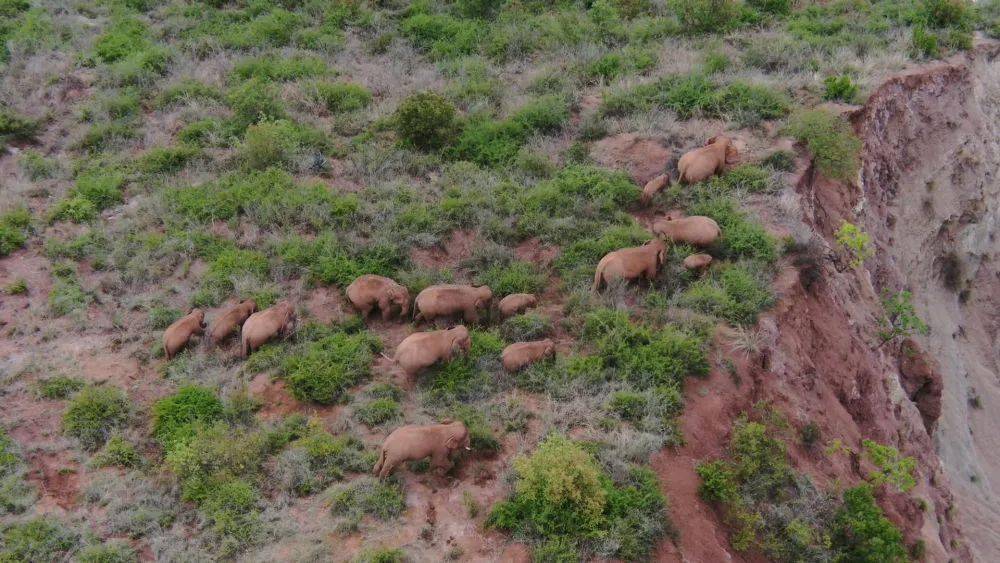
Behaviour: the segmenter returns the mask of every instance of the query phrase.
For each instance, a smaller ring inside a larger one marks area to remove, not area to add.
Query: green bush
[[[767,156],[761,163],[761,165],[777,171],[790,172],[795,169],[795,154],[790,151],[779,150]]]
[[[743,164],[732,169],[722,176],[713,177],[709,182],[709,190],[714,192],[729,193],[736,191],[741,191],[749,193],[760,193],[770,191],[773,184],[770,171],[755,165]]]
[[[4,257],[21,248],[26,244],[31,221],[31,213],[25,208],[21,208],[0,215],[0,257]]]
[[[27,563],[45,561],[58,561],[67,559],[69,555],[79,544],[79,535],[58,521],[48,517],[41,517],[21,522],[8,524],[0,532],[0,561],[15,563]]]
[[[843,497],[843,506],[837,514],[832,539],[835,547],[844,561],[875,562],[903,562],[909,560],[900,531],[888,520],[875,502],[871,487],[866,484],[845,491]]]
[[[703,463],[697,465],[697,472],[702,481],[699,487],[699,495],[708,502],[719,502],[726,503],[735,501],[739,493],[735,472],[727,462],[719,460]]]
[[[451,158],[473,162],[485,166],[502,166],[510,164],[515,160],[522,146],[528,139],[530,132],[521,122],[510,120],[499,121],[490,119],[481,119],[472,121],[467,124],[449,152]]]
[[[120,436],[113,436],[107,442],[101,450],[92,458],[91,463],[96,467],[105,467],[112,466],[126,468],[136,468],[140,466],[142,462],[141,454],[137,450],[134,444],[130,443]]]
[[[85,387],[86,383],[81,379],[64,376],[56,376],[40,380],[35,384],[37,396],[52,400],[69,398],[69,396]]]
[[[902,457],[897,449],[887,445],[883,445],[871,440],[865,439],[862,443],[867,457],[879,470],[870,474],[867,479],[877,486],[889,482],[902,492],[909,492],[917,483],[914,475],[916,468],[916,460],[911,457]]]
[[[380,548],[380,549],[365,550],[354,559],[352,563],[404,563],[406,560],[405,552],[401,549]]]
[[[224,97],[221,91],[215,87],[193,79],[183,79],[183,80],[165,87],[156,99],[156,105],[161,108],[167,107],[173,104],[194,100],[203,100],[215,102],[219,102],[223,101]]]
[[[739,210],[732,199],[724,197],[717,197],[693,205],[689,210],[691,215],[703,215],[714,219],[719,225],[722,233],[713,250],[713,256],[731,259],[747,258],[768,263],[773,262],[777,257],[777,250],[775,241],[760,224],[750,219],[747,214]]]
[[[78,280],[74,267],[57,266],[54,272],[54,282],[48,297],[48,306],[51,314],[55,316],[63,316],[75,311],[81,310],[88,306],[93,297],[83,289]]]
[[[489,286],[495,296],[500,297],[515,293],[535,293],[541,291],[547,283],[547,279],[545,275],[537,271],[533,264],[520,261],[514,261],[507,264],[497,264],[482,272],[476,278],[476,284]]]
[[[485,413],[468,405],[457,405],[450,412],[450,418],[463,422],[469,432],[471,448],[474,454],[495,454],[501,451],[502,447],[493,430]]]
[[[238,149],[238,156],[247,168],[261,170],[271,167],[289,169],[294,169],[301,150],[300,140],[297,127],[289,121],[285,120],[265,121],[247,127],[244,138]]]
[[[792,0],[748,0],[747,3],[750,7],[754,8],[763,13],[778,15],[786,15],[790,13],[793,5]]]
[[[54,178],[59,173],[60,167],[59,162],[54,158],[48,158],[34,150],[29,149],[23,151],[18,160],[19,167],[25,175],[30,181],[36,181]]]
[[[158,147],[151,149],[139,158],[139,168],[146,173],[174,173],[184,168],[188,163],[202,155],[202,151],[195,147],[184,145],[180,145],[172,147]]]
[[[202,278],[200,291],[192,297],[192,305],[199,307],[216,305],[220,302],[235,289],[235,280],[246,277],[258,280],[266,278],[270,268],[267,256],[257,251],[238,249],[225,249],[216,254],[209,264],[207,269]]]
[[[723,33],[736,27],[741,8],[734,0],[673,0],[671,6],[676,14],[684,30],[690,33]]]
[[[175,473],[180,483],[182,499],[202,503],[218,486],[236,479],[253,481],[260,473],[265,456],[272,444],[264,433],[246,431],[218,420],[211,425],[195,424],[190,438],[176,443],[165,455],[166,466]]]
[[[272,121],[286,118],[286,113],[280,98],[280,93],[278,87],[271,83],[254,78],[246,81],[229,92],[226,97],[227,103],[234,113],[232,126],[236,132],[241,132],[251,125],[264,120]]]
[[[859,163],[859,155],[861,143],[845,120],[824,110],[801,110],[790,118],[785,132],[805,143],[812,154],[820,173],[834,179],[848,179],[856,173]]]
[[[127,396],[119,388],[107,386],[90,386],[84,388],[74,396],[63,416],[62,427],[65,434],[78,440],[86,450],[95,450],[102,446],[113,432],[123,428],[129,420],[131,408]]]
[[[965,29],[971,27],[973,15],[970,3],[965,0],[922,0],[918,8],[920,17],[923,23],[934,28],[952,28]]]
[[[134,563],[139,561],[139,554],[126,542],[122,540],[111,540],[104,544],[88,546],[78,552],[75,560],[79,563]]]
[[[56,220],[69,220],[75,222],[89,221],[96,217],[100,211],[120,203],[124,200],[123,193],[123,187],[125,183],[125,177],[120,171],[113,169],[101,169],[95,168],[81,173],[77,176],[74,187],[67,192],[67,197],[56,205],[51,213],[51,217]]]
[[[199,424],[208,424],[222,418],[224,408],[221,401],[211,389],[198,386],[184,386],[172,395],[159,400],[153,405],[152,420],[153,435],[167,451],[171,450],[190,439],[195,431],[194,427]]]
[[[336,332],[308,344],[301,351],[286,358],[283,367],[284,376],[294,397],[301,401],[310,401],[322,404],[333,404],[343,400],[348,389],[369,376],[374,353],[380,350],[381,345],[376,337],[366,332],[355,334],[349,334]]]
[[[690,286],[680,295],[679,300],[682,305],[706,313],[716,315],[734,324],[749,325],[756,323],[758,313],[770,306],[774,301],[769,282],[761,274],[751,271],[742,265],[731,265],[718,270],[713,270],[711,277],[703,278]]]
[[[19,278],[2,288],[3,293],[10,295],[22,295],[27,294],[28,290],[27,282],[23,278]]]
[[[445,14],[415,13],[401,22],[400,29],[417,47],[427,52],[434,58],[440,59],[472,54],[481,43],[485,32],[481,23],[474,20],[461,19]]]
[[[372,98],[371,92],[366,88],[358,84],[338,82],[315,82],[306,86],[305,92],[316,102],[321,104],[332,113],[340,113],[360,110],[370,105]]]
[[[324,234],[313,240],[291,239],[282,244],[279,250],[282,259],[288,263],[302,268],[307,271],[312,279],[318,283],[335,284],[345,287],[354,281],[359,275],[368,274],[392,276],[401,265],[404,259],[396,249],[377,246],[366,248],[352,247],[353,254],[349,254],[344,245],[331,235]]]
[[[217,548],[224,554],[231,554],[253,545],[261,540],[262,524],[257,506],[260,501],[260,495],[252,484],[240,479],[226,481],[211,489],[202,502],[200,508],[216,534],[223,538],[223,544]]]
[[[343,519],[341,526],[345,528],[356,528],[365,515],[370,515],[382,520],[388,520],[398,518],[405,510],[405,496],[400,485],[393,481],[379,481],[369,476],[365,476],[345,484],[334,487],[330,497],[330,505],[332,514]]]
[[[149,328],[156,330],[164,330],[177,320],[181,318],[184,314],[181,310],[174,308],[170,308],[157,306],[153,307],[149,310]]]
[[[270,54],[244,59],[236,63],[233,70],[233,75],[242,80],[257,79],[263,81],[289,81],[307,77],[320,76],[329,72],[323,59],[309,55],[295,55],[287,57]]]
[[[356,418],[367,425],[372,427],[381,425],[394,420],[401,418],[402,414],[401,408],[398,402],[391,398],[378,398],[372,400],[357,408],[355,412]]]
[[[440,148],[450,143],[454,138],[457,129],[456,122],[455,108],[447,99],[433,92],[422,92],[410,96],[401,103],[395,114],[396,130],[403,140],[419,148],[427,150]]]
[[[613,546],[610,556],[631,561],[645,559],[656,540],[665,530],[665,501],[654,473],[646,468],[633,468],[626,484],[615,484],[598,465],[592,456],[577,444],[560,435],[549,435],[532,455],[516,458],[514,465],[517,478],[512,497],[494,506],[487,521],[487,525],[544,543],[536,553],[548,553],[563,557],[576,552],[575,547],[599,539],[605,539],[604,547]]]
[[[286,472],[282,479],[282,484],[285,489],[298,495],[308,495],[322,490],[334,480],[341,480],[349,473],[364,473],[369,471],[375,462],[372,455],[365,452],[363,444],[355,438],[346,436],[335,437],[321,428],[318,424],[310,422],[301,437],[292,442],[283,457],[295,466],[295,470]],[[305,472],[303,468],[303,459],[305,463]]]
[[[547,95],[535,99],[522,106],[512,115],[510,119],[523,125],[526,129],[543,133],[552,133],[560,130],[570,117],[570,108],[566,99],[558,95]]]
[[[0,516],[24,512],[34,501],[34,492],[25,482],[26,467],[17,444],[10,438],[4,429],[0,427]]]
[[[838,100],[850,103],[854,101],[860,88],[846,75],[829,76],[824,79],[824,91],[823,98],[826,100]]]
[[[501,337],[508,342],[517,342],[539,340],[551,335],[553,332],[553,327],[550,319],[535,314],[529,313],[510,317],[504,321],[499,330]]]
[[[431,369],[425,379],[430,384],[430,395],[444,404],[451,404],[488,396],[496,387],[496,375],[500,370],[499,358],[505,344],[495,333],[478,329],[474,329],[469,332],[472,342],[470,352],[466,355],[455,358],[449,362]]]

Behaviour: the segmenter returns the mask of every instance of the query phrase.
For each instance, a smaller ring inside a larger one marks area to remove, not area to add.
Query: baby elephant
[[[431,286],[420,292],[415,299],[414,308],[415,320],[422,318],[429,322],[438,317],[445,317],[461,315],[466,322],[474,323],[478,321],[478,310],[489,306],[493,296],[491,289],[487,286],[476,287],[465,285],[440,284]]]
[[[219,345],[235,333],[244,323],[250,315],[257,311],[257,306],[254,300],[250,299],[241,301],[228,309],[215,319],[209,331],[210,341],[215,345]]]
[[[644,278],[650,281],[655,278],[660,268],[665,261],[666,245],[662,240],[654,239],[639,247],[626,248],[610,252],[602,258],[596,269],[592,290],[599,291],[603,286],[611,281],[619,279],[631,280],[639,278]]]
[[[206,324],[204,321],[204,313],[201,309],[193,308],[189,314],[179,319],[170,325],[165,331],[163,337],[163,346],[166,357],[168,360],[172,359],[175,355],[185,348],[192,336],[203,334]]]
[[[277,337],[287,337],[295,330],[296,316],[292,305],[287,300],[283,300],[269,308],[251,315],[244,324],[242,330],[242,357],[247,357],[266,343]]]
[[[401,317],[405,317],[409,311],[409,294],[406,288],[389,278],[376,275],[367,274],[359,277],[346,288],[346,293],[353,306],[366,318],[377,307],[381,313],[383,320],[388,320],[392,315],[394,307],[398,307]]]
[[[676,218],[669,214],[667,216],[654,222],[652,226],[652,231],[659,236],[676,243],[685,243],[701,247],[705,247],[714,243],[721,235],[721,230],[717,222],[709,217],[701,216],[682,217]]]
[[[501,354],[502,365],[507,372],[515,372],[546,357],[555,357],[555,344],[553,340],[549,339],[545,339],[537,341],[515,343],[506,347]]]
[[[445,470],[451,467],[450,457],[452,453],[460,449],[471,450],[470,434],[462,421],[446,421],[441,424],[421,426],[415,425],[407,425],[396,429],[384,440],[379,458],[372,472],[382,479],[390,475],[398,465],[404,462],[421,460],[429,456],[433,467]]]
[[[448,361],[461,353],[468,353],[471,347],[471,337],[466,327],[460,325],[449,329],[415,333],[405,338],[397,347],[395,352],[394,361],[401,367],[408,378],[413,379],[420,371],[429,367],[440,361]]]
[[[694,254],[687,257],[683,260],[683,266],[689,270],[702,270],[708,267],[712,262],[714,258],[710,255],[701,253],[699,254]]]
[[[669,175],[665,174],[661,174],[645,184],[640,198],[640,202],[645,205],[648,205],[656,194],[660,192],[669,185]]]
[[[507,295],[499,302],[498,307],[502,317],[506,318],[520,313],[528,309],[537,305],[538,301],[537,297],[533,294],[521,293]]]
[[[726,165],[735,163],[738,157],[737,149],[732,145],[732,139],[722,135],[710,138],[705,146],[685,153],[678,162],[679,181],[683,184],[693,184],[706,180],[714,175],[723,173]]]

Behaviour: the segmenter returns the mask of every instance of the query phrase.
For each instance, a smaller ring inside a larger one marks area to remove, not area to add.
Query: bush
[[[67,559],[69,555],[78,545],[79,535],[66,527],[61,523],[49,517],[40,517],[30,520],[6,525],[0,533],[0,561],[13,562],[59,561]]]
[[[431,368],[426,378],[429,383],[431,396],[445,404],[468,401],[477,398],[483,398],[492,392],[496,385],[496,374],[500,368],[499,358],[505,343],[494,333],[473,328],[470,332],[472,343],[469,354],[458,357],[445,364]]]
[[[139,167],[143,172],[152,174],[157,173],[174,173],[184,168],[189,162],[202,155],[202,151],[198,148],[185,145],[170,147],[159,147],[148,150],[139,160]]]
[[[923,0],[919,8],[919,15],[923,23],[934,28],[952,28],[965,29],[970,28],[973,14],[969,3],[965,0]]]
[[[74,222],[88,221],[96,217],[98,212],[123,201],[123,187],[125,183],[125,176],[117,170],[91,169],[78,175],[74,186],[67,194],[67,198],[57,204],[51,214],[52,218],[58,220],[70,220]]]
[[[22,171],[30,181],[36,181],[53,178],[59,173],[60,167],[58,161],[54,158],[48,158],[43,156],[37,151],[28,149],[23,151],[19,158],[18,163]]]
[[[395,114],[396,130],[403,140],[419,148],[426,150],[437,149],[449,144],[454,138],[456,130],[456,119],[454,106],[442,96],[433,92],[422,92],[410,96],[402,102]]]
[[[343,436],[334,437],[314,422],[310,422],[301,437],[292,442],[279,460],[280,478],[283,488],[298,495],[308,495],[324,489],[331,481],[343,479],[347,473],[362,473],[370,471],[375,462],[373,454],[365,453],[363,444],[355,438]]]
[[[534,314],[529,313],[510,317],[504,321],[499,330],[501,337],[508,342],[518,342],[538,340],[550,336],[553,332],[553,327],[550,319]]]
[[[232,73],[241,80],[256,79],[263,81],[288,81],[326,74],[328,70],[325,62],[321,58],[313,56],[295,55],[288,57],[279,57],[275,55],[265,55],[244,59],[236,63]]]
[[[306,87],[307,95],[316,102],[321,104],[332,113],[341,113],[359,110],[368,106],[372,100],[372,94],[368,89],[358,84],[348,83],[314,82]]]
[[[754,8],[763,13],[778,15],[786,15],[790,13],[793,5],[792,0],[748,0],[747,3],[750,7]]]
[[[62,424],[64,433],[78,440],[86,450],[95,450],[104,444],[113,431],[123,428],[129,420],[131,407],[127,397],[119,388],[107,386],[90,386],[83,389],[73,398],[64,414]]]
[[[333,404],[343,400],[347,390],[369,376],[374,353],[380,350],[381,345],[377,338],[366,332],[356,334],[334,333],[306,345],[302,351],[287,358],[283,366],[284,376],[294,397],[300,401],[310,401],[322,404]]]
[[[0,427],[0,516],[24,512],[34,501],[34,492],[25,482],[26,469],[27,469],[16,443],[10,438],[4,429]]]
[[[515,293],[535,293],[541,291],[547,283],[546,275],[538,272],[533,264],[519,261],[514,261],[505,265],[497,264],[476,276],[476,284],[489,286],[495,296],[500,297]]]
[[[692,206],[689,211],[691,215],[702,215],[710,217],[718,223],[722,232],[720,239],[715,243],[712,254],[717,257],[732,259],[746,258],[767,263],[773,262],[777,257],[777,251],[775,241],[760,224],[749,219],[747,214],[737,209],[734,200],[721,197],[707,200]]]
[[[464,423],[469,432],[471,448],[474,454],[495,454],[501,451],[502,446],[494,433],[484,412],[467,405],[460,405],[453,408],[450,413],[450,417]]]
[[[381,549],[365,550],[354,559],[352,563],[404,563],[406,560],[405,552],[401,549],[379,548]]]
[[[295,125],[285,119],[276,121],[265,121],[247,127],[244,139],[238,149],[239,157],[246,167],[256,170],[261,170],[271,167],[290,169],[294,168],[301,149],[299,132]]]
[[[92,299],[91,295],[84,291],[79,282],[75,270],[72,266],[57,266],[54,272],[55,281],[48,297],[48,307],[53,316],[63,316],[86,307]]]
[[[85,387],[86,383],[81,379],[64,376],[56,376],[39,380],[36,384],[36,392],[39,397],[52,400],[69,398],[69,396]]]
[[[837,514],[832,539],[835,547],[844,561],[875,562],[902,562],[908,560],[901,533],[884,515],[882,511],[875,502],[871,487],[866,484],[845,491],[843,497],[843,506]]]
[[[837,243],[850,254],[851,258],[850,264],[852,268],[857,268],[863,265],[866,260],[874,256],[874,250],[871,246],[871,240],[870,236],[855,225],[846,221],[844,221],[836,234]]]
[[[790,172],[795,169],[795,156],[794,152],[781,150],[768,155],[761,163],[762,166],[768,167],[777,171]]]
[[[16,113],[12,110],[4,107],[0,107],[0,147],[2,149],[7,140],[22,140],[26,141],[34,138],[40,127],[39,122]]]
[[[381,482],[370,476],[364,476],[343,485],[336,486],[332,491],[330,499],[331,512],[334,516],[344,518],[341,527],[348,528],[356,528],[365,514],[384,520],[398,518],[405,509],[405,496],[400,485],[392,481]]]
[[[716,315],[734,324],[751,325],[756,323],[758,313],[770,306],[774,301],[769,282],[760,275],[749,270],[743,265],[732,265],[712,272],[712,277],[702,279],[689,287],[680,295],[679,300],[681,304],[705,313]]]
[[[226,98],[229,106],[235,114],[233,119],[232,126],[237,133],[241,132],[251,125],[264,120],[272,121],[286,118],[286,113],[280,100],[278,87],[271,83],[257,79],[249,79],[229,92]]]
[[[723,33],[735,27],[740,10],[738,4],[732,0],[672,0],[672,7],[682,25],[682,28],[689,32],[712,33]]]
[[[876,486],[889,482],[902,492],[909,492],[916,484],[914,473],[916,469],[916,460],[911,457],[901,457],[899,451],[895,448],[887,445],[883,445],[871,440],[866,439],[862,442],[867,458],[878,468],[878,472],[871,473],[867,478]]]
[[[545,133],[551,133],[559,131],[570,117],[570,108],[566,99],[558,95],[548,95],[537,98],[518,109],[510,119],[524,126],[527,130]]]
[[[152,426],[154,436],[167,452],[190,439],[195,432],[195,425],[212,423],[222,417],[224,409],[222,403],[211,389],[193,385],[180,388],[175,394],[161,399],[154,404]]]
[[[290,264],[304,268],[314,282],[328,284],[335,284],[345,287],[354,281],[359,276],[365,274],[373,274],[393,276],[403,260],[397,250],[378,246],[367,248],[352,247],[354,254],[349,254],[344,245],[331,235],[325,234],[311,241],[292,239],[281,245],[280,254],[283,260]]]
[[[786,133],[805,143],[812,154],[820,173],[834,179],[848,179],[856,173],[859,164],[858,157],[861,147],[861,142],[854,134],[849,124],[841,118],[823,110],[802,110],[792,116],[786,128]]]
[[[823,98],[826,100],[840,100],[849,103],[854,101],[859,91],[859,87],[853,83],[850,77],[846,75],[829,76],[824,79],[824,91]]]
[[[165,453],[166,466],[175,473],[180,483],[183,500],[201,503],[218,487],[235,479],[251,481],[259,475],[264,457],[272,445],[267,435],[245,431],[218,420],[211,425],[195,424],[190,438],[175,443],[173,448]]]
[[[223,538],[223,542],[219,549],[223,554],[231,554],[251,546],[259,541],[262,524],[257,506],[260,500],[257,490],[248,482],[238,479],[234,479],[222,483],[210,490],[200,506],[214,532]]]
[[[126,542],[122,540],[112,540],[108,542],[100,545],[88,546],[77,553],[76,560],[79,563],[133,563],[139,561],[139,554]]]
[[[105,467],[112,466],[126,468],[136,468],[140,466],[142,462],[142,458],[135,446],[120,436],[114,436],[108,440],[104,447],[92,458],[92,464],[96,467]]]
[[[378,426],[402,417],[402,411],[398,402],[391,398],[379,398],[368,402],[356,409],[355,414],[356,418],[367,425],[373,427]]]
[[[27,209],[23,208],[8,212],[0,216],[0,257],[4,257],[21,248],[26,244],[31,221],[31,214]]]
[[[445,14],[416,13],[402,21],[400,27],[402,33],[406,36],[419,48],[430,53],[433,58],[440,59],[472,54],[481,43],[485,32],[481,23],[474,20],[461,19]]]

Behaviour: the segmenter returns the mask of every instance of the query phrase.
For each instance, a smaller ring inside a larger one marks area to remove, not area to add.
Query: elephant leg
[[[437,468],[442,469],[442,474],[447,472],[448,469],[450,469],[451,465],[447,452],[436,451],[432,456],[431,465]]]
[[[463,316],[466,321],[470,323],[478,323],[478,313],[476,308],[473,306],[464,310]]]
[[[394,470],[397,464],[398,464],[398,460],[386,456],[386,458],[379,472],[378,476],[380,479],[384,479],[390,475]]]

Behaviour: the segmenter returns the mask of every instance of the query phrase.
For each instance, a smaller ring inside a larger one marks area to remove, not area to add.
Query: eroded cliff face
[[[1000,395],[1000,348],[997,344],[1000,315],[1000,157],[1000,43],[980,43],[972,53],[898,76],[881,86],[852,118],[864,144],[858,192],[851,212],[875,241],[878,254],[867,263],[875,288],[912,290],[915,309],[930,327],[930,333],[915,340],[938,365],[942,381],[941,413],[932,440],[957,501],[955,514],[971,550],[982,561],[994,560],[1000,551]]]

